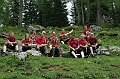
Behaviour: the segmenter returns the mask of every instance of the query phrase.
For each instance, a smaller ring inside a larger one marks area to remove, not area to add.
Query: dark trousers
[[[81,51],[83,51],[85,56],[89,56],[91,52],[89,47],[80,47],[77,52],[77,53],[81,54]]]
[[[24,52],[28,50],[31,50],[31,46],[25,45],[27,46],[22,46],[22,51]]]
[[[59,47],[52,47],[51,54],[52,52],[52,56],[53,56],[57,55],[55,56],[60,57],[60,51]]]
[[[46,55],[47,52],[46,51],[45,46],[42,46],[41,48],[40,46],[38,50],[44,55]]]
[[[7,44],[6,47],[12,50],[16,50],[15,49],[16,44],[13,44],[13,46],[9,44]]]

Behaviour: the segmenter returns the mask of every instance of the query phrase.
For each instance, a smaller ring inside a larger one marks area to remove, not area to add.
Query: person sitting
[[[58,41],[58,37],[54,31],[50,37],[50,41],[54,36]]]
[[[32,38],[32,44],[34,45],[36,40],[39,38],[36,34],[36,31],[33,31],[33,33],[30,37],[31,40]]]
[[[83,33],[85,36],[86,41],[87,39],[87,34],[88,36],[91,31],[87,26],[87,24],[86,26],[85,24]]]
[[[88,39],[88,44],[90,47],[91,54],[94,56],[94,51],[95,53],[97,48],[98,52],[97,52],[99,55],[100,51],[102,45],[100,44],[96,44],[98,43],[98,39],[95,37],[93,33],[91,33],[89,38]]]
[[[84,39],[84,35],[82,35],[84,34],[80,35],[79,46],[79,50],[81,53],[82,58],[87,57],[90,55],[90,49],[87,45],[87,41]]]
[[[15,50],[15,48],[17,52],[18,50],[18,46],[16,37],[14,36],[14,32],[10,32],[9,36],[6,37],[5,43],[3,49],[3,56],[7,55],[6,54],[7,47],[8,48],[12,50]]]
[[[67,43],[69,39],[67,38],[67,34],[63,28],[60,34],[60,41],[62,44]]]
[[[46,48],[47,44],[43,34],[42,35],[41,33],[40,38],[37,39],[35,43],[36,45],[37,43],[37,50],[41,52],[42,54],[46,55],[48,53],[47,50],[47,46]]]
[[[28,50],[31,50],[32,46],[32,39],[30,39],[28,32],[27,34],[26,32],[25,37],[22,41],[22,51],[24,52]]]
[[[88,40],[88,39],[90,36],[91,32],[87,32],[85,36],[84,34],[84,38],[87,42]]]
[[[42,31],[43,37],[45,40],[46,45],[47,44],[48,38],[48,36],[46,36],[46,32],[44,31]]]
[[[51,48],[52,59],[55,55],[56,53],[57,57],[60,57],[60,51],[58,41],[56,37],[57,36],[53,36],[51,40],[52,50]]]
[[[79,48],[79,41],[75,38],[73,34],[72,35],[71,33],[70,38],[68,42],[68,45],[70,49],[71,54],[76,58],[78,58],[76,54]]]

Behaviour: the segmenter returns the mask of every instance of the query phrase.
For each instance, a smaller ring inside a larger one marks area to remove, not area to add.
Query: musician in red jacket
[[[91,31],[85,24],[83,34],[86,36],[87,33],[91,32]]]
[[[79,50],[81,53],[82,58],[87,57],[89,56],[90,52],[90,48],[88,47],[87,42],[84,38],[85,35],[82,34],[80,37],[79,44]]]
[[[22,41],[22,51],[24,52],[28,50],[31,50],[32,46],[32,39],[30,39],[28,32],[27,34],[26,32],[25,37]]]
[[[52,59],[55,55],[56,53],[57,57],[60,57],[60,52],[58,40],[56,37],[57,36],[53,36],[51,40],[52,49],[51,53],[52,55]]]
[[[60,42],[63,44],[67,42],[68,42],[67,34],[63,28],[62,31],[60,33]]]
[[[45,39],[43,34],[41,32],[40,38],[37,39],[35,43],[37,44],[37,48],[42,54],[46,55],[48,53],[47,50],[47,46],[46,48],[47,44],[46,39]]]
[[[90,35],[90,38],[88,38],[88,45],[90,46],[91,54],[94,55],[94,50],[95,52],[97,48],[98,51],[97,53],[100,53],[100,50],[102,45],[100,44],[98,44],[98,40],[94,35],[92,32]]]
[[[50,37],[50,41],[54,36],[58,41],[58,37],[54,31]]]
[[[75,38],[73,34],[71,34],[70,37],[69,42],[68,40],[68,45],[70,49],[70,51],[75,58],[78,58],[76,54],[79,48],[79,41]]]
[[[46,45],[47,44],[48,38],[48,36],[47,36],[45,31],[42,31],[43,37],[45,40]]]
[[[32,44],[35,44],[35,41],[39,38],[36,34],[36,31],[33,31],[33,33],[30,37],[31,40],[32,38]]]
[[[15,48],[17,52],[18,50],[18,46],[16,37],[14,36],[14,32],[10,32],[9,36],[6,37],[5,44],[3,48],[3,56],[5,56],[7,48],[12,49],[10,50],[15,50]]]

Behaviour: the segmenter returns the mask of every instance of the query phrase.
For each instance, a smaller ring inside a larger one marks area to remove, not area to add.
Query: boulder
[[[33,49],[31,50],[25,51],[30,53],[34,56],[41,56],[42,54],[40,52]]]
[[[27,56],[27,53],[25,52],[19,52],[21,53],[17,53],[15,56],[19,58],[21,60],[26,60]]]
[[[102,27],[94,25],[90,25],[90,28],[91,30],[102,31]]]
[[[36,25],[40,30],[44,30],[45,28],[44,27],[40,25]]]
[[[30,34],[31,33],[34,31],[36,31],[36,29],[32,26],[28,26],[27,30]]]

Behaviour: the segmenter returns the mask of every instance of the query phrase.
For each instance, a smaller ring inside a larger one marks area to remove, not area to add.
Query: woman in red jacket
[[[24,52],[31,49],[32,43],[32,39],[30,39],[28,32],[27,34],[26,32],[25,37],[22,41],[22,48],[23,52]]]

